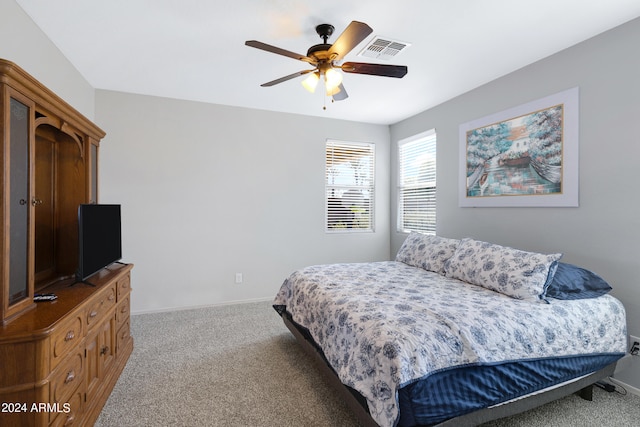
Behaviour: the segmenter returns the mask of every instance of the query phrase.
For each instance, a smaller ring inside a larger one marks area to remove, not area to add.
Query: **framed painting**
[[[460,152],[459,175],[459,207],[577,207],[579,203],[578,145],[579,125],[579,91],[576,87],[514,108],[459,125]]]

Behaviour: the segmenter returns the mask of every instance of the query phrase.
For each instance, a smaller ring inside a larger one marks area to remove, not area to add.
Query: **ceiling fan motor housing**
[[[330,59],[329,50],[332,45],[330,44],[319,44],[313,46],[309,48],[307,52],[307,56],[315,59],[319,61]]]

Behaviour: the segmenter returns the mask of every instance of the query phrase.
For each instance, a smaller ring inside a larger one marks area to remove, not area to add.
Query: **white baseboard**
[[[261,298],[242,300],[238,300],[219,303],[201,305],[191,306],[170,307],[168,308],[145,310],[133,311],[132,310],[131,315],[138,315],[168,312],[180,311],[197,309],[217,307],[224,306],[242,304],[251,303],[273,301],[273,296],[268,298]]]
[[[627,384],[615,378],[611,377],[607,378],[610,382],[623,388],[628,392],[638,396],[640,396],[640,389]]]

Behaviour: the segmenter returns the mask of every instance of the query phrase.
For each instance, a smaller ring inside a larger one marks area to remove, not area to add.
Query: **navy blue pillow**
[[[556,271],[551,282],[548,286],[546,293],[546,297],[565,300],[595,298],[608,293],[612,288],[607,282],[593,272],[571,264],[558,262]]]

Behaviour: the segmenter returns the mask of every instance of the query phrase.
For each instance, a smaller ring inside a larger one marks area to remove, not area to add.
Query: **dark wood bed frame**
[[[450,419],[436,426],[440,427],[471,427],[494,420],[518,414],[575,393],[584,399],[591,400],[593,383],[613,375],[616,364],[615,362],[602,369],[587,375],[575,381],[538,394],[528,396],[512,402],[489,408],[485,408],[468,414]],[[366,402],[359,393],[343,384],[310,337],[307,332],[297,326],[291,319],[289,313],[285,312],[280,314],[285,324],[295,337],[304,350],[311,356],[319,370],[323,373],[327,380],[343,399],[355,415],[363,427],[378,427],[378,425],[369,414]]]

